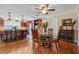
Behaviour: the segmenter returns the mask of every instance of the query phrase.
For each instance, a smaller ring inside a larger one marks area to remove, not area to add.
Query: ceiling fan
[[[55,9],[51,8],[49,8],[49,4],[46,4],[40,8],[35,8],[36,10],[40,10],[42,11],[37,14],[43,13],[44,14],[48,14],[48,11],[55,11]]]

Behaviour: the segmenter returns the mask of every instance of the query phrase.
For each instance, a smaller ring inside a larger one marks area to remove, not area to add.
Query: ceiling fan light
[[[44,15],[47,11],[46,10],[42,10],[42,12]]]

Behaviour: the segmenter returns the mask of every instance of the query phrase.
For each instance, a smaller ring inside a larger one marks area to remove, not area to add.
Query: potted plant
[[[44,22],[46,23],[43,23],[44,33],[47,33],[48,22]]]

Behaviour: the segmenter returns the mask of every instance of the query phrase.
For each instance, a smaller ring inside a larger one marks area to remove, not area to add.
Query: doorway
[[[31,21],[27,22],[29,23],[28,32],[28,39],[32,39],[32,22]]]

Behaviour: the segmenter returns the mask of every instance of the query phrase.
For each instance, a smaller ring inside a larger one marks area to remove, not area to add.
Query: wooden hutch
[[[62,26],[60,26],[59,32],[60,30],[59,34],[59,38],[60,38],[67,41],[72,42],[74,42],[74,31],[72,19],[66,19],[62,20]]]

